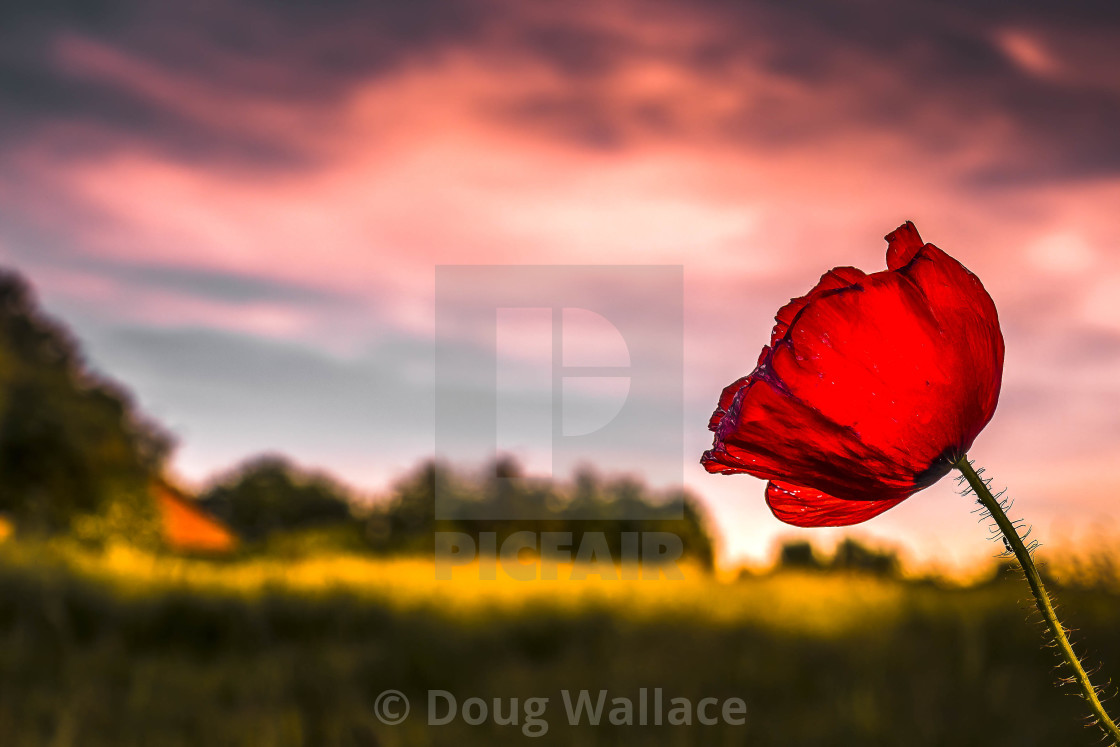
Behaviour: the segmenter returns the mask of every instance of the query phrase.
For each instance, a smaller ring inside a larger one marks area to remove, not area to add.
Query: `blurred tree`
[[[811,543],[806,541],[787,541],[779,549],[778,565],[779,569],[820,570],[822,566]]]
[[[460,474],[437,462],[426,462],[395,486],[391,499],[368,516],[367,535],[374,548],[383,552],[431,553],[434,549],[434,531],[459,531],[478,537],[480,532],[495,532],[498,544],[516,531],[573,533],[572,547],[578,547],[584,532],[602,532],[613,557],[621,557],[623,532],[669,532],[681,537],[686,557],[710,568],[714,561],[714,543],[706,517],[697,499],[683,490],[657,492],[631,477],[604,479],[588,468],[577,471],[570,485],[526,476],[518,463],[505,455],[485,467],[478,475]],[[435,519],[435,498],[439,492],[441,521]]]
[[[216,480],[199,498],[202,507],[223,521],[243,537],[250,540],[262,539],[275,531],[300,529],[346,523],[353,520],[348,491],[325,474],[301,469],[282,456],[264,455],[248,460]]]
[[[12,272],[0,271],[0,510],[9,513],[21,530],[54,531],[70,528],[80,516],[86,532],[114,532],[134,539],[156,536],[156,510],[148,491],[170,448],[169,436],[139,414],[124,390],[90,370],[68,330],[42,313],[27,282]]]
[[[427,461],[411,474],[398,482],[388,503],[377,507],[368,515],[366,534],[371,544],[376,550],[384,552],[419,553],[433,552],[434,547],[433,534],[435,530],[435,497],[437,489],[449,492],[452,476],[449,469],[434,461]]]
[[[831,569],[853,571],[887,577],[894,577],[898,575],[900,568],[900,563],[897,555],[894,551],[871,548],[851,538],[846,538],[837,547],[831,565]]]

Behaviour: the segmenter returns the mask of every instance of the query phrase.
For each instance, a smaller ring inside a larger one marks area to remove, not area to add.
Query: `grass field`
[[[122,548],[95,554],[68,547],[29,546],[9,541],[0,547],[0,734],[7,745],[448,745],[508,743],[614,745],[1099,745],[1097,733],[1084,727],[1079,699],[1056,687],[1053,652],[1041,648],[1042,630],[1028,619],[1027,588],[1017,576],[968,588],[840,573],[779,572],[724,581],[690,568],[682,581],[479,581],[475,568],[458,568],[456,582],[436,581],[431,561],[340,556],[294,560],[207,561],[148,555]],[[696,703],[702,698],[742,698],[748,711],[744,725],[644,726],[568,725],[561,692],[585,690],[638,701],[642,687]],[[1105,672],[1120,672],[1120,597],[1109,591],[1061,589],[1062,612],[1091,660],[1102,662]],[[460,704],[470,697],[510,699],[548,698],[545,734],[527,738],[519,725],[466,724],[460,716],[441,726],[427,725],[427,691],[448,690]],[[397,689],[412,701],[411,716],[398,726],[382,725],[374,712],[378,694]]]

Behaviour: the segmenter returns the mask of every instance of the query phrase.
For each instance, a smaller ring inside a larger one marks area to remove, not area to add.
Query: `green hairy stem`
[[[1120,730],[1105,710],[1094,687],[1071,646],[1064,627],[1059,620],[1030,553],[1013,522],[1008,518],[1000,502],[990,491],[987,484],[972,467],[965,456],[953,465],[960,470],[981,503],[995,521],[1005,540],[1022,567],[1038,608],[1058,647],[1065,662],[1074,673],[1071,682],[1075,682],[1096,718],[1096,724],[1114,740],[1120,743]]]

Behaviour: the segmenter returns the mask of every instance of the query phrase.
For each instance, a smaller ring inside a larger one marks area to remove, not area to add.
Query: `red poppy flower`
[[[796,526],[844,526],[868,520],[943,477],[964,454],[994,413],[1001,385],[1004,345],[994,304],[977,277],[934,245],[923,243],[913,223],[908,222],[887,236],[887,270],[871,274],[849,267],[834,268],[809,293],[779,309],[769,346],[764,347],[753,372],[724,389],[708,427],[716,433],[713,446],[700,460],[709,472],[750,474],[769,480],[765,499],[776,517]]]

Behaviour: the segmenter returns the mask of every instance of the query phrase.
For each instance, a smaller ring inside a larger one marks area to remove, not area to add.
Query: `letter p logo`
[[[653,484],[678,484],[682,481],[683,425],[683,283],[681,266],[440,266],[436,268],[436,457],[463,466],[496,461],[499,455],[512,454],[532,473],[566,479],[578,465],[591,465],[606,472],[632,473]],[[457,518],[537,518],[532,516],[462,516]],[[436,518],[456,518],[442,511],[437,491]]]

